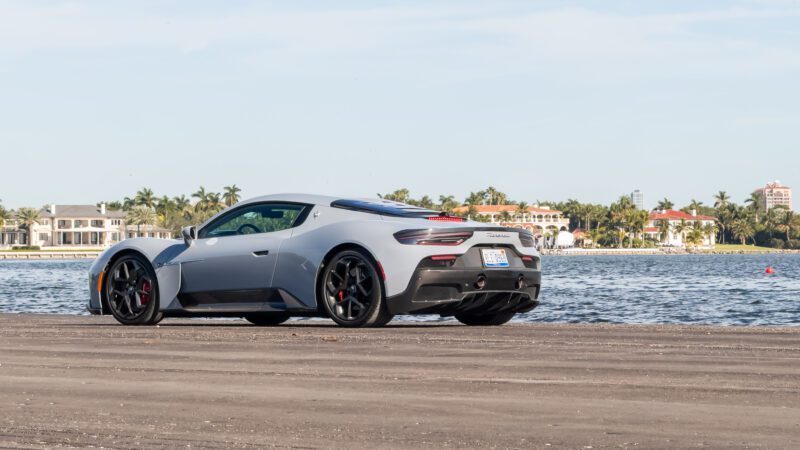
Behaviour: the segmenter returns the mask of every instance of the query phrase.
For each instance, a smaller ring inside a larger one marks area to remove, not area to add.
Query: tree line
[[[693,213],[717,218],[715,225],[705,224],[698,220],[682,220],[672,225],[666,221],[655,221],[658,229],[656,240],[651,238],[643,231],[649,221],[650,211],[637,210],[630,197],[625,195],[608,205],[583,203],[575,199],[557,202],[537,200],[535,204],[560,211],[570,221],[570,230],[581,229],[594,246],[615,247],[635,247],[654,246],[667,240],[668,233],[679,233],[689,245],[699,245],[707,235],[722,244],[729,243],[751,244],[776,248],[800,249],[800,215],[780,206],[767,209],[762,192],[754,192],[740,204],[733,201],[727,191],[719,191],[714,196],[713,206],[693,199],[679,210],[688,214]],[[408,189],[402,188],[387,194],[377,194],[381,198],[398,201],[418,206],[452,213],[455,208],[466,205],[467,210],[458,214],[479,221],[489,221],[488,217],[477,215],[476,205],[517,205],[516,211],[500,213],[500,221],[509,221],[525,212],[528,206],[525,202],[513,200],[506,194],[491,186],[483,190],[472,192],[461,202],[451,195],[440,195],[437,201],[426,195],[418,199],[412,197]],[[675,203],[666,198],[657,202],[654,210],[676,210]]]
[[[641,247],[657,245],[661,241],[666,241],[669,233],[680,233],[688,244],[699,245],[706,236],[711,236],[719,243],[731,243],[752,244],[777,248],[800,249],[800,215],[779,206],[766,210],[763,194],[755,191],[739,205],[723,190],[714,195],[714,205],[707,205],[694,199],[679,210],[684,212],[716,217],[714,226],[695,220],[685,220],[673,225],[666,221],[657,221],[658,232],[656,240],[644,232],[649,220],[649,212],[636,209],[630,197],[625,195],[608,205],[584,203],[574,199],[558,202],[537,200],[534,204],[560,211],[569,220],[570,230],[581,229],[594,246],[615,247]],[[241,189],[233,184],[216,193],[201,187],[190,196],[157,196],[150,188],[142,188],[131,197],[126,197],[121,201],[104,202],[109,210],[122,210],[128,213],[127,224],[138,226],[159,226],[177,233],[183,226],[202,223],[224,208],[239,202]],[[527,213],[528,203],[512,199],[504,192],[490,186],[485,189],[469,193],[462,201],[451,195],[440,195],[435,199],[427,195],[417,198],[413,198],[409,189],[401,188],[377,197],[462,216],[484,222],[490,219],[477,213],[476,205],[516,205],[516,210],[500,212],[500,221],[508,221]],[[29,227],[41,220],[39,209],[21,208],[15,212],[6,210],[0,204],[0,226],[14,215],[22,227]],[[665,197],[658,202],[654,210],[673,210],[677,206]]]

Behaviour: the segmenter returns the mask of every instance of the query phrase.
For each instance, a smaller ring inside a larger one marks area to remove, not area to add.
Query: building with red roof
[[[645,234],[663,246],[686,247],[689,243],[693,234],[697,236],[698,242],[690,244],[696,246],[709,248],[715,246],[716,236],[716,217],[697,214],[694,210],[689,213],[675,210],[654,210],[650,214],[648,223],[644,230]]]
[[[526,229],[532,233],[537,241],[537,245],[543,245],[546,239],[553,240],[547,245],[570,247],[573,242],[572,236],[567,233],[562,237],[558,234],[562,231],[569,231],[569,219],[563,216],[561,211],[550,209],[549,207],[536,205],[527,207],[524,213],[519,212],[519,205],[473,205],[475,213],[486,218],[491,222],[505,227]],[[452,210],[458,214],[466,214],[471,206],[462,206]],[[559,242],[555,242],[557,235]]]

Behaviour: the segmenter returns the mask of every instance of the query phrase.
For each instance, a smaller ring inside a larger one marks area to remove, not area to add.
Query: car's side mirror
[[[188,226],[182,228],[181,232],[183,239],[187,246],[191,246],[196,238],[197,234],[195,226]]]

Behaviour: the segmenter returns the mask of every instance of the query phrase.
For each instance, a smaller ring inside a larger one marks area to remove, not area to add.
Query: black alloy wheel
[[[163,318],[163,314],[159,312],[159,297],[157,279],[151,264],[139,255],[129,254],[114,261],[106,275],[105,292],[108,306],[112,314],[117,321],[125,325],[153,325],[157,323]]]
[[[383,326],[391,320],[392,315],[388,313],[383,296],[381,281],[379,273],[373,260],[362,250],[345,250],[335,255],[324,268],[319,289],[323,308],[330,318],[340,325],[350,327]]]

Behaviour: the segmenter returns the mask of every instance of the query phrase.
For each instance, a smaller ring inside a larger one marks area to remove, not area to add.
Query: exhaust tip
[[[526,283],[524,277],[525,276],[520,275],[517,280],[516,283],[516,289],[521,290],[525,288],[526,287]]]
[[[481,290],[485,288],[486,284],[486,277],[483,275],[479,275],[476,280],[474,284],[474,286],[477,290]]]

